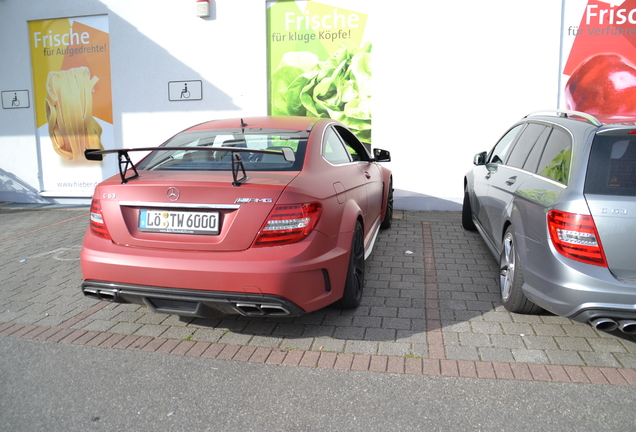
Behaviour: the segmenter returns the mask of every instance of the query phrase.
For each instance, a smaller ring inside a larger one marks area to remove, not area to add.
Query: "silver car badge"
[[[178,189],[174,187],[170,187],[169,189],[168,187],[166,194],[167,194],[167,198],[171,201],[176,201],[179,199],[180,195],[180,193]]]

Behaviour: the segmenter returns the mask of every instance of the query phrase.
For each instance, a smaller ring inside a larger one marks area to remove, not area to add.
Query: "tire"
[[[462,226],[465,230],[470,231],[476,231],[476,227],[472,219],[472,211],[468,191],[466,187],[464,189],[464,195],[462,209]]]
[[[521,314],[538,314],[542,309],[526,298],[521,288],[522,288],[524,281],[522,269],[520,263],[512,226],[508,226],[503,239],[499,265],[500,279],[500,291],[502,304],[508,311]]]
[[[392,226],[393,210],[393,206],[394,202],[393,195],[392,178],[389,183],[389,187],[387,195],[387,201],[385,213],[383,220],[380,226],[381,229],[388,229]]]
[[[344,309],[355,309],[360,305],[364,284],[365,268],[364,235],[362,225],[358,221],[354,231],[349,259],[348,269],[343,296],[338,304]]]

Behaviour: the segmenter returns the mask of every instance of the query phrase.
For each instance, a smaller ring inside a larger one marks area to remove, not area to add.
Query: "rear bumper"
[[[523,259],[524,283],[523,289],[527,297],[536,304],[553,313],[584,323],[592,323],[595,319],[636,320],[636,284],[625,283],[615,278],[607,268],[579,262],[564,257],[546,243],[539,245],[526,239],[529,252]]]
[[[294,316],[320,309],[340,299],[343,293],[351,239],[344,235],[331,239],[315,231],[304,241],[291,245],[250,249],[234,252],[182,251],[138,248],[115,244],[86,232],[80,258],[84,282],[81,289],[86,296],[124,303],[144,304],[154,310],[186,316],[210,316],[210,312],[221,312],[226,314]]]
[[[121,303],[131,303],[145,305],[154,312],[174,314],[182,316],[203,317],[211,317],[219,314],[238,314],[248,316],[298,316],[304,313],[302,309],[288,300],[275,296],[208,291],[175,289],[114,283],[99,281],[87,280],[82,285],[82,291],[85,296],[97,299]]]

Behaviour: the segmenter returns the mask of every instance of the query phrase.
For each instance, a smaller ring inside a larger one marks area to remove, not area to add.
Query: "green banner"
[[[326,4],[310,0],[281,0],[267,2],[269,103],[268,110],[270,115],[295,116],[306,116],[335,119],[351,129],[362,142],[371,143],[371,57],[372,45],[365,31],[368,26],[368,14],[340,7],[353,2],[345,1]],[[362,6],[365,2],[354,2]]]

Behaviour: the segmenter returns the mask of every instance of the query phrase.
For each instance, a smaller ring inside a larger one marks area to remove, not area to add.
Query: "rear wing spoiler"
[[[138,178],[139,174],[136,169],[129,156],[129,152],[170,151],[181,151],[185,150],[192,151],[220,151],[232,153],[232,166],[233,186],[239,186],[248,180],[240,153],[244,152],[268,154],[281,154],[287,162],[295,162],[295,154],[291,148],[281,147],[281,150],[267,149],[259,149],[228,147],[194,147],[155,147],[139,148],[107,150],[93,149],[85,149],[84,154],[86,159],[92,161],[102,161],[104,155],[116,153],[118,156],[119,168],[119,172],[122,184],[126,184],[129,181]],[[126,176],[127,173],[131,168],[134,174]],[[238,176],[240,171],[241,177]]]

